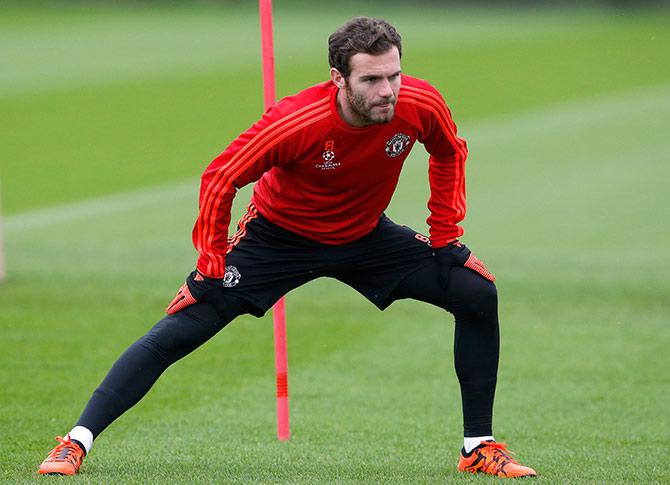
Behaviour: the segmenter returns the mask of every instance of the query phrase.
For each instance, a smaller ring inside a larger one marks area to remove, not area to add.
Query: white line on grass
[[[189,195],[193,200],[194,205],[196,200],[197,180],[190,179],[184,181],[128,191],[110,195],[34,210],[5,218],[5,233],[11,233],[63,223],[75,220],[97,217],[102,215],[127,211],[154,204],[159,204]]]
[[[566,102],[547,106],[534,110],[486,119],[463,127],[459,132],[474,143],[490,143],[513,138],[524,138],[568,126],[583,126],[618,117],[625,121],[624,115],[636,115],[670,107],[670,84],[631,89],[571,100]]]
[[[645,88],[639,88],[575,100],[518,114],[481,121],[461,130],[473,143],[481,144],[496,142],[514,137],[519,138],[526,137],[570,125],[587,125],[606,119],[627,114],[639,114],[670,106],[670,84]],[[181,197],[191,197],[195,202],[197,183],[194,179],[130,191],[34,210],[5,218],[5,230],[7,234],[88,218],[131,210]]]

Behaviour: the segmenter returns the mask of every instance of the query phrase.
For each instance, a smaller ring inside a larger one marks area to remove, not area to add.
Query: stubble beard
[[[377,124],[384,124],[388,123],[392,120],[394,115],[395,102],[388,101],[391,106],[387,114],[375,116],[372,112],[374,105],[367,107],[364,95],[355,94],[348,83],[345,87],[345,92],[347,100],[351,109],[364,125]]]

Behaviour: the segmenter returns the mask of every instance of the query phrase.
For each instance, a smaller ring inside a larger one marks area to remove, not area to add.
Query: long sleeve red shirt
[[[200,255],[197,264],[198,270],[206,276],[223,278],[232,202],[237,189],[255,181],[252,201],[260,213],[274,224],[310,239],[333,246],[356,240],[372,230],[389,203],[398,181],[402,166],[415,142],[423,143],[429,155],[429,179],[431,194],[428,202],[430,237],[433,247],[440,247],[459,237],[464,232],[458,224],[464,218],[466,210],[464,168],[467,153],[466,142],[458,136],[448,108],[437,90],[424,81],[403,74],[394,116],[391,122],[358,128],[348,125],[339,115],[336,102],[338,88],[329,80],[282,100],[265,113],[261,119],[231,143],[208,167],[202,176],[200,195],[200,212],[193,230],[193,242]]]

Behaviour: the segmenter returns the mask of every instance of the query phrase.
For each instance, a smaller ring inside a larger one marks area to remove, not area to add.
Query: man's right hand
[[[194,303],[213,299],[217,293],[221,291],[223,287],[223,278],[211,278],[203,275],[195,269],[187,278],[185,283],[181,286],[172,302],[168,305],[166,312],[171,315]]]

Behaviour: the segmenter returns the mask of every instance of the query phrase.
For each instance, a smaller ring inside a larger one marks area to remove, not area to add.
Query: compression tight
[[[205,303],[194,304],[175,314],[166,316],[162,319],[146,334],[129,347],[114,364],[87,404],[76,425],[87,427],[95,438],[112,422],[141,399],[149,390],[160,376],[169,366],[206,342],[237,316],[246,313],[245,309],[246,305],[241,299],[227,298],[223,309],[218,314],[212,305]]]
[[[436,265],[428,265],[404,278],[391,295],[391,300],[410,298],[430,303],[445,309],[453,314],[455,318],[454,363],[461,390],[465,437],[492,436],[492,419],[499,355],[499,326],[497,306],[497,293],[495,285],[471,270],[463,267],[454,267],[449,271],[446,292],[438,277]]]
[[[435,264],[427,266],[407,276],[392,293],[390,300],[411,298],[437,305],[453,313],[455,318],[454,361],[461,389],[465,436],[492,436],[492,412],[499,353],[499,337],[496,290],[494,285],[469,269],[458,267],[451,268],[446,289],[440,284]],[[141,399],[169,366],[206,342],[237,316],[247,312],[246,305],[242,300],[227,298],[218,313],[212,305],[205,303],[195,304],[173,315],[164,317],[146,334],[128,348],[114,364],[87,404],[76,425],[87,427],[95,438],[117,418]]]

